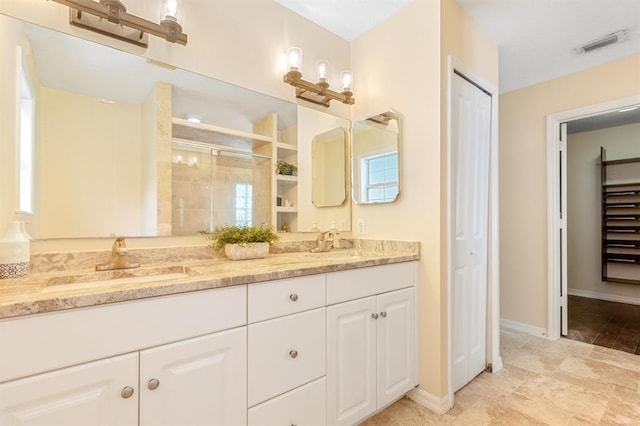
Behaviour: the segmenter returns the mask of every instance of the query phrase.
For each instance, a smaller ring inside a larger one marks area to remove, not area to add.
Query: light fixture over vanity
[[[162,11],[160,23],[156,23],[131,14],[127,13],[125,4],[120,0],[51,0],[69,7],[70,18],[70,24],[137,45],[148,48],[148,34],[154,35],[172,43],[187,44],[187,35],[182,32],[182,27],[178,22],[179,0],[162,0]]]
[[[328,76],[329,78],[329,63],[325,60],[318,61],[316,65],[317,71],[317,82],[313,83],[302,79],[302,49],[295,47],[290,47],[287,51],[288,72],[283,77],[284,82],[296,88],[296,97],[322,106],[329,107],[331,100],[336,100],[345,104],[352,105],[356,102],[351,89],[353,77],[351,71],[346,70],[341,73],[342,92],[337,92],[333,90],[329,89]]]

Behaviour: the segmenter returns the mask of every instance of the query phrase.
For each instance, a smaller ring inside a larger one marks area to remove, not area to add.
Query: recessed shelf
[[[276,207],[276,212],[279,213],[297,213],[298,210],[297,207],[291,207],[280,206]]]
[[[296,176],[286,175],[282,175],[278,174],[277,176],[276,174],[276,179],[280,182],[286,182],[297,183],[298,181],[298,177]]]
[[[278,142],[276,145],[277,149],[277,155],[279,158],[297,154],[298,149],[297,145],[290,144],[282,142]]]
[[[273,143],[273,138],[268,136],[204,123],[193,123],[181,118],[172,117],[172,138],[201,142],[213,145],[220,145],[247,150],[251,150],[269,143]]]

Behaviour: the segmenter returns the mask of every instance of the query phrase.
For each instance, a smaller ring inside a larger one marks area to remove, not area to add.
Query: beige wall
[[[607,159],[612,160],[621,158],[640,157],[640,123],[568,135],[567,179],[568,189],[568,283],[569,291],[574,290],[615,296],[634,297],[640,302],[640,286],[605,282],[601,282],[601,180],[599,163],[601,146],[607,150]],[[640,178],[640,164],[630,164],[615,167],[624,175],[608,173],[609,178]],[[640,265],[612,265],[611,269],[617,266],[627,266],[636,277],[640,277]]]
[[[89,96],[43,87],[39,93],[39,121],[41,155],[40,166],[40,178],[37,184],[40,213],[40,226],[35,238],[85,237],[119,235],[140,235],[141,205],[140,201],[141,185],[140,167],[141,161],[141,106],[118,103],[109,104]],[[109,123],[108,127],[98,123]]]
[[[354,87],[357,98],[352,117],[357,120],[393,108],[401,113],[402,151],[401,189],[399,199],[395,203],[383,205],[356,205],[352,216],[355,224],[360,217],[366,221],[366,237],[414,240],[421,241],[421,258],[419,270],[419,318],[420,386],[433,395],[444,396],[447,391],[446,275],[442,265],[446,265],[446,223],[442,213],[446,211],[446,171],[442,166],[446,161],[447,58],[451,53],[490,82],[498,83],[498,50],[496,45],[462,10],[454,0],[418,0],[352,43],[352,66],[356,77]]]
[[[501,316],[506,319],[542,328],[547,328],[547,285],[546,150],[546,115],[640,94],[640,54],[631,57],[504,94],[500,96],[500,153],[500,238]]]

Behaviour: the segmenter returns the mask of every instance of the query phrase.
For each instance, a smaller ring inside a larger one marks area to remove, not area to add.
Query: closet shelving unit
[[[632,284],[640,284],[640,157],[611,160],[606,160],[606,149],[601,146],[602,226],[602,281]],[[634,164],[638,164],[638,171],[635,175],[634,180],[630,180],[626,175],[624,179],[614,178],[616,167]],[[612,272],[613,264],[625,264],[635,266],[638,271],[632,275],[639,277],[620,276]]]

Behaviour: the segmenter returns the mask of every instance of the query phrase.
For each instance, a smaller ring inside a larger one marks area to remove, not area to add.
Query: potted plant
[[[269,246],[273,244],[279,239],[272,227],[240,226],[222,226],[215,228],[213,232],[205,232],[208,238],[213,241],[211,247],[217,251],[224,249],[226,256],[232,260],[238,260],[262,258],[266,257],[269,252]]]
[[[280,160],[278,160],[276,164],[276,173],[282,175],[293,175],[294,172],[297,171],[297,167],[284,161]]]

